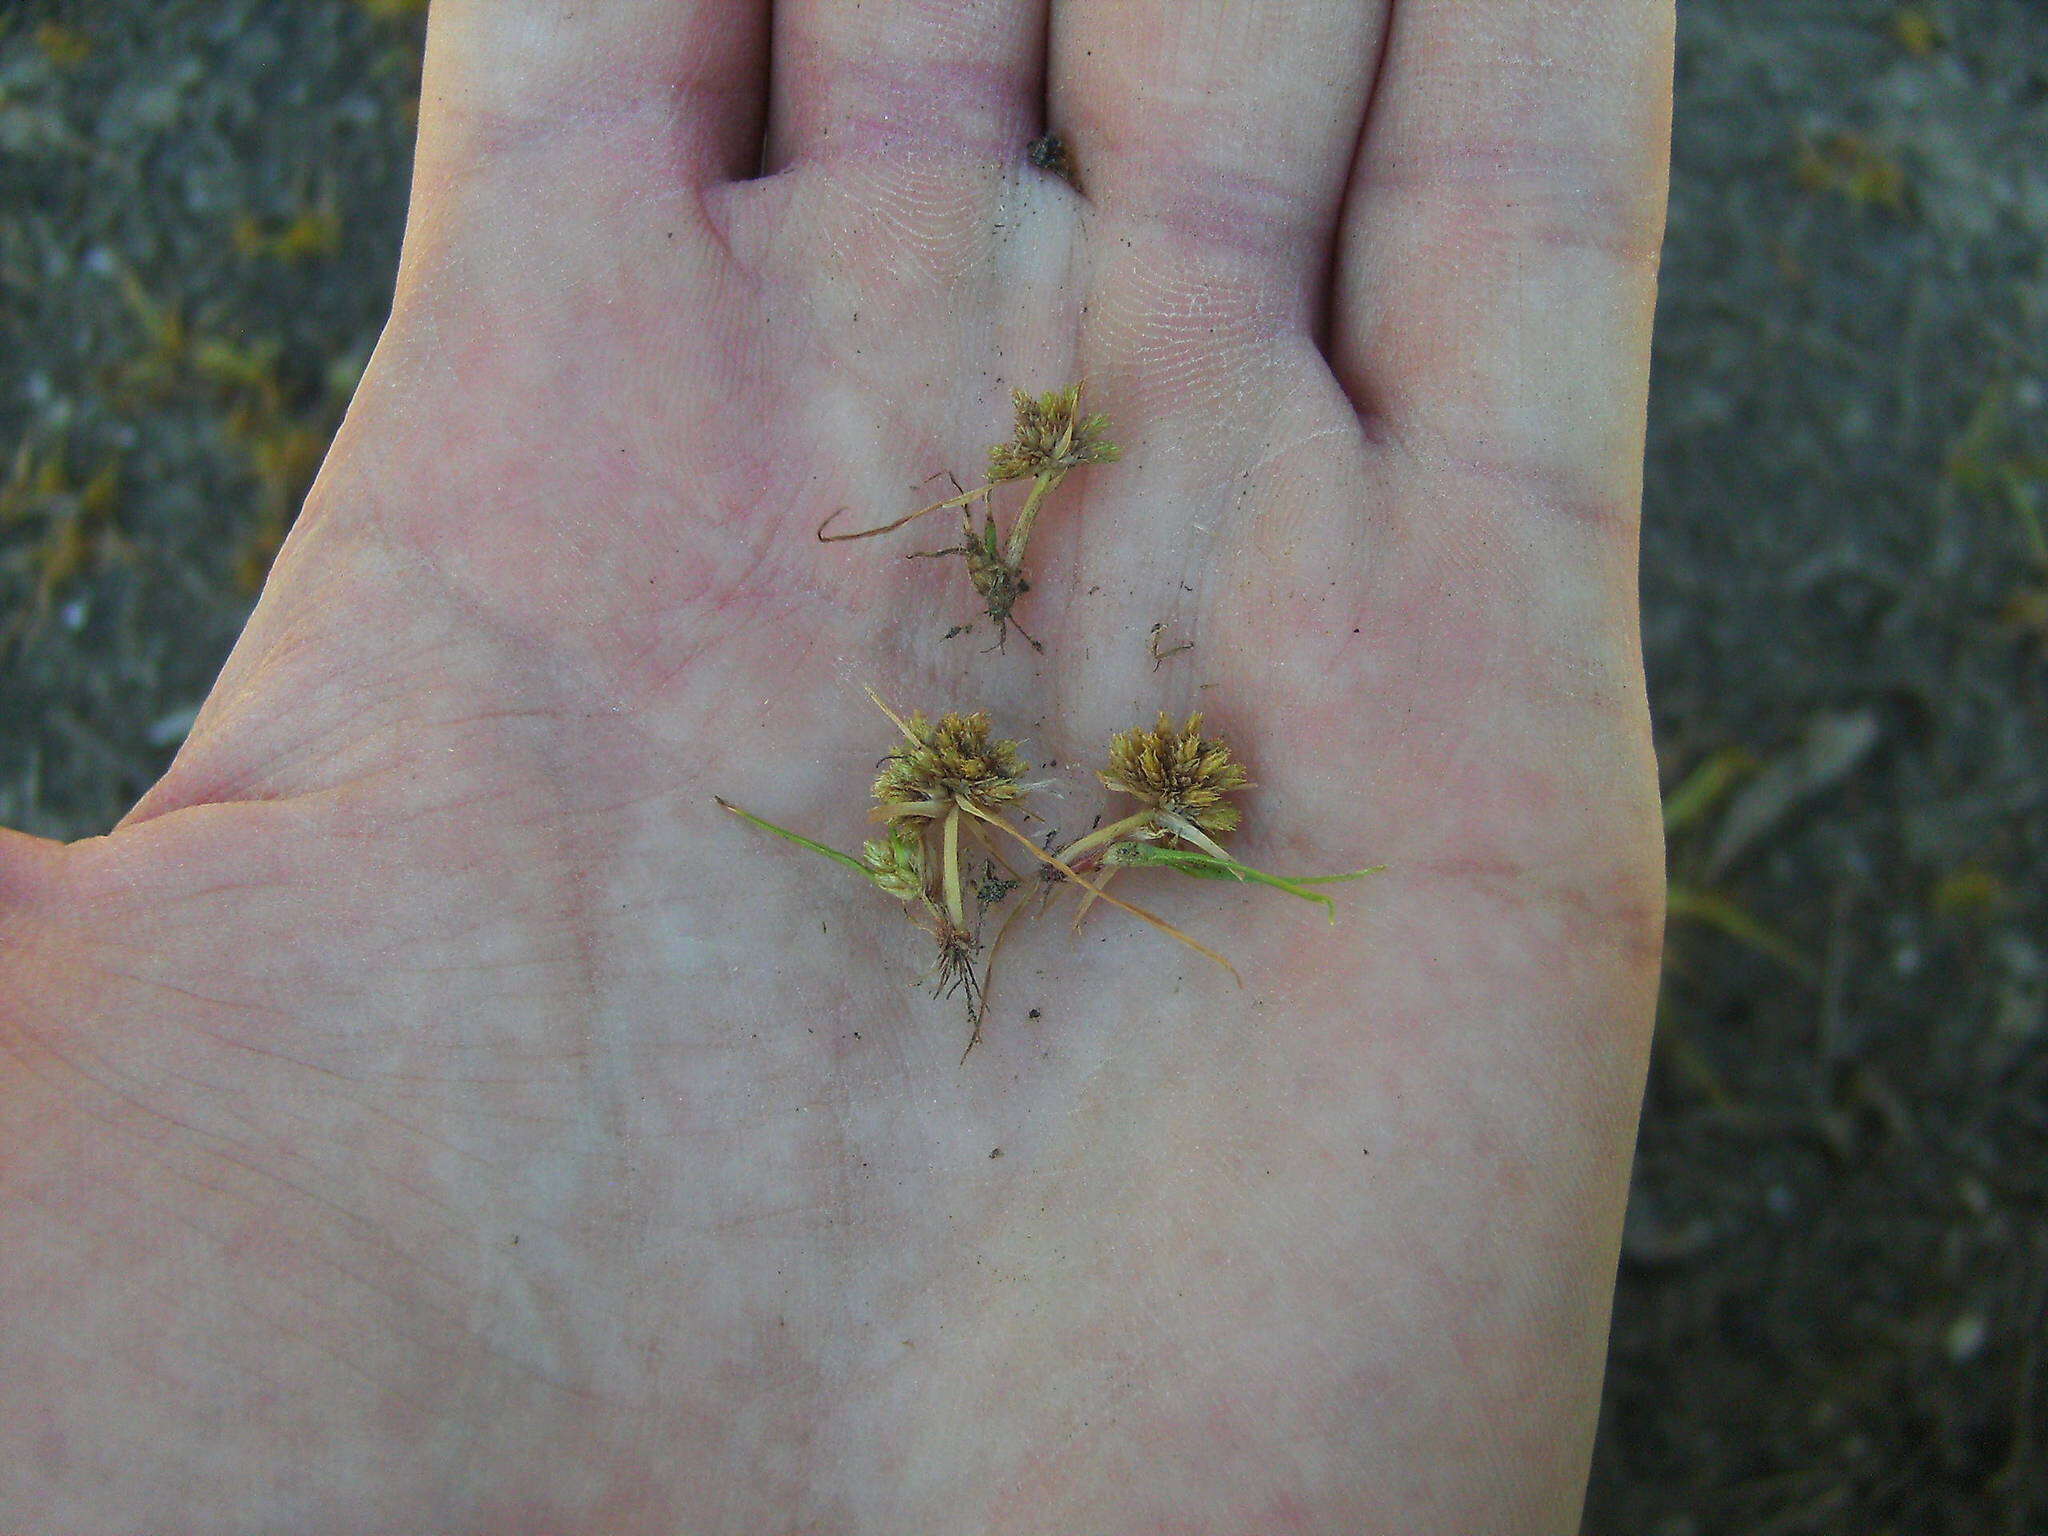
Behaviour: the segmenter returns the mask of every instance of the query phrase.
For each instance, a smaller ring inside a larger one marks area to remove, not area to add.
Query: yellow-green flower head
[[[892,828],[887,838],[867,840],[863,846],[863,860],[872,881],[882,892],[904,901],[916,900],[925,893],[926,881],[923,840],[916,832],[905,826]]]
[[[1013,392],[1016,420],[1014,439],[990,449],[990,480],[1000,482],[1051,473],[1061,475],[1079,464],[1115,461],[1121,450],[1103,438],[1108,418],[1099,414],[1083,418],[1080,414],[1081,385],[1076,384],[1035,397],[1021,390]]]
[[[892,754],[873,787],[876,800],[884,807],[934,801],[969,800],[983,808],[1011,804],[1021,799],[1028,787],[1018,782],[1030,768],[1013,741],[994,737],[990,717],[984,710],[971,713],[948,712],[933,724],[920,712],[911,714],[907,729],[915,744],[907,741]]]
[[[1114,735],[1110,749],[1110,767],[1098,775],[1108,788],[1129,794],[1209,832],[1231,832],[1241,823],[1240,811],[1222,798],[1250,784],[1244,767],[1232,761],[1230,750],[1224,742],[1201,735],[1202,715],[1194,712],[1179,728],[1163,710],[1153,729],[1137,728]]]

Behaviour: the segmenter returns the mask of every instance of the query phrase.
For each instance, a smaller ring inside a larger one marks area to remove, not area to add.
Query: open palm
[[[778,1],[530,0],[435,0],[414,205],[392,326],[256,614],[177,764],[112,836],[71,847],[0,841],[0,1527],[765,1533],[1560,1531],[1573,1527],[1584,1476],[1661,923],[1655,799],[1633,605],[1638,459],[1668,97],[1669,0],[1056,0]],[[1113,730],[1199,708],[1254,773],[1238,850],[1269,869],[1391,868],[1339,893],[1339,925],[1278,893],[1134,872],[1117,886],[1231,956],[1244,983],[1117,911],[1018,925],[996,968],[984,1041],[963,1065],[963,1014],[915,990],[930,944],[848,873],[721,814],[714,793],[846,848],[868,834],[866,786],[893,736],[861,685],[907,709],[984,708],[1066,792],[1039,809],[1069,837],[1114,803],[1092,778]],[[819,544],[825,516],[895,517],[938,470],[970,475],[1009,425],[1009,393],[1083,380],[1124,455],[1072,474],[1039,523],[1018,618],[1045,646],[996,649],[958,562],[900,558],[953,541],[943,517],[873,542]],[[1024,156],[1048,124],[1072,147],[1078,187]]]

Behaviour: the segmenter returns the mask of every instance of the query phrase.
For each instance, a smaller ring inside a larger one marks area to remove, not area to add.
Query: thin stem
[[[957,507],[963,507],[992,490],[994,485],[988,484],[955,497],[936,502],[888,523],[848,533],[829,534],[825,531],[846,509],[837,509],[818,528],[816,536],[820,542],[848,541],[869,538],[892,532],[932,512]]]
[[[1242,978],[1227,959],[1149,911],[1103,892],[1097,884],[1086,879],[1059,857],[1043,850],[1026,835],[1003,819],[965,799],[958,803],[964,811],[1003,831],[1030,851],[1034,858],[1054,868],[1084,889],[1092,892],[1100,899],[1143,920],[1217,963],[1242,985]]]
[[[1096,893],[1084,894],[1070,927],[1070,933],[1078,933],[1083,920],[1096,898]],[[1118,871],[1116,867],[1112,866],[1101,871],[1098,877],[1098,888],[1105,887]]]
[[[1046,495],[1060,483],[1066,472],[1065,468],[1044,470],[1035,476],[1032,488],[1014,522],[1006,550],[1005,563],[1011,572],[1015,573],[1021,570],[1023,555],[1038,512]]]
[[[861,860],[768,821],[714,795],[717,804],[744,820],[820,855],[849,867],[872,883],[873,873]]]
[[[920,892],[920,903],[924,916],[930,920],[928,925],[911,916],[912,925],[936,939],[942,941],[947,927],[946,915],[928,891]]]
[[[1072,863],[1080,854],[1107,843],[1114,842],[1149,825],[1155,816],[1154,810],[1148,809],[1090,832],[1061,851],[1059,857]]]
[[[865,690],[870,699],[876,706],[898,729],[913,746],[923,747],[925,742],[889,705],[871,685],[864,685]]]
[[[943,863],[942,868],[943,888],[949,916],[956,928],[965,931],[966,927],[959,861],[960,802],[956,801],[943,822]]]

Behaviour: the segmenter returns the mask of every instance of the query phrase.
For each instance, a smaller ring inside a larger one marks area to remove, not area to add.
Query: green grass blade
[[[1690,921],[1699,923],[1775,960],[1808,981],[1816,975],[1816,966],[1802,951],[1768,928],[1732,899],[1716,892],[1674,883],[1667,891],[1667,922]]]
[[[861,860],[768,821],[714,795],[720,806],[743,820],[829,859],[847,866],[866,880],[872,881],[872,873]]]
[[[1722,800],[1739,779],[1755,767],[1753,756],[1738,748],[1730,748],[1712,754],[1696,767],[1666,796],[1663,811],[1666,835],[1679,833],[1699,822]]]
[[[1127,866],[1167,868],[1199,878],[1237,880],[1265,885],[1323,906],[1333,924],[1335,920],[1335,904],[1329,896],[1305,887],[1352,881],[1384,870],[1386,866],[1373,866],[1356,871],[1322,876],[1288,877],[1271,874],[1238,862],[1186,849],[1167,848],[1147,843],[1121,844],[1115,862]]]
[[[2008,504],[2020,522],[2029,553],[2037,565],[2048,566],[2048,532],[2037,504],[2037,485],[2048,465],[2015,458],[2000,465],[2000,475]]]

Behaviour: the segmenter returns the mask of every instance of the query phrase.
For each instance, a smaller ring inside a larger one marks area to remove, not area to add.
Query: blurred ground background
[[[1652,1536],[2048,1536],[2048,925],[2041,872],[2048,843],[2048,11],[2039,0],[1683,0],[1674,188],[1651,425],[1644,577],[1646,640],[1667,785],[1674,900],[1667,988],[1627,1236],[1588,1532]],[[105,830],[165,764],[232,641],[377,335],[396,259],[417,87],[422,7],[411,0],[9,0],[0,18],[0,822],[63,838]]]

